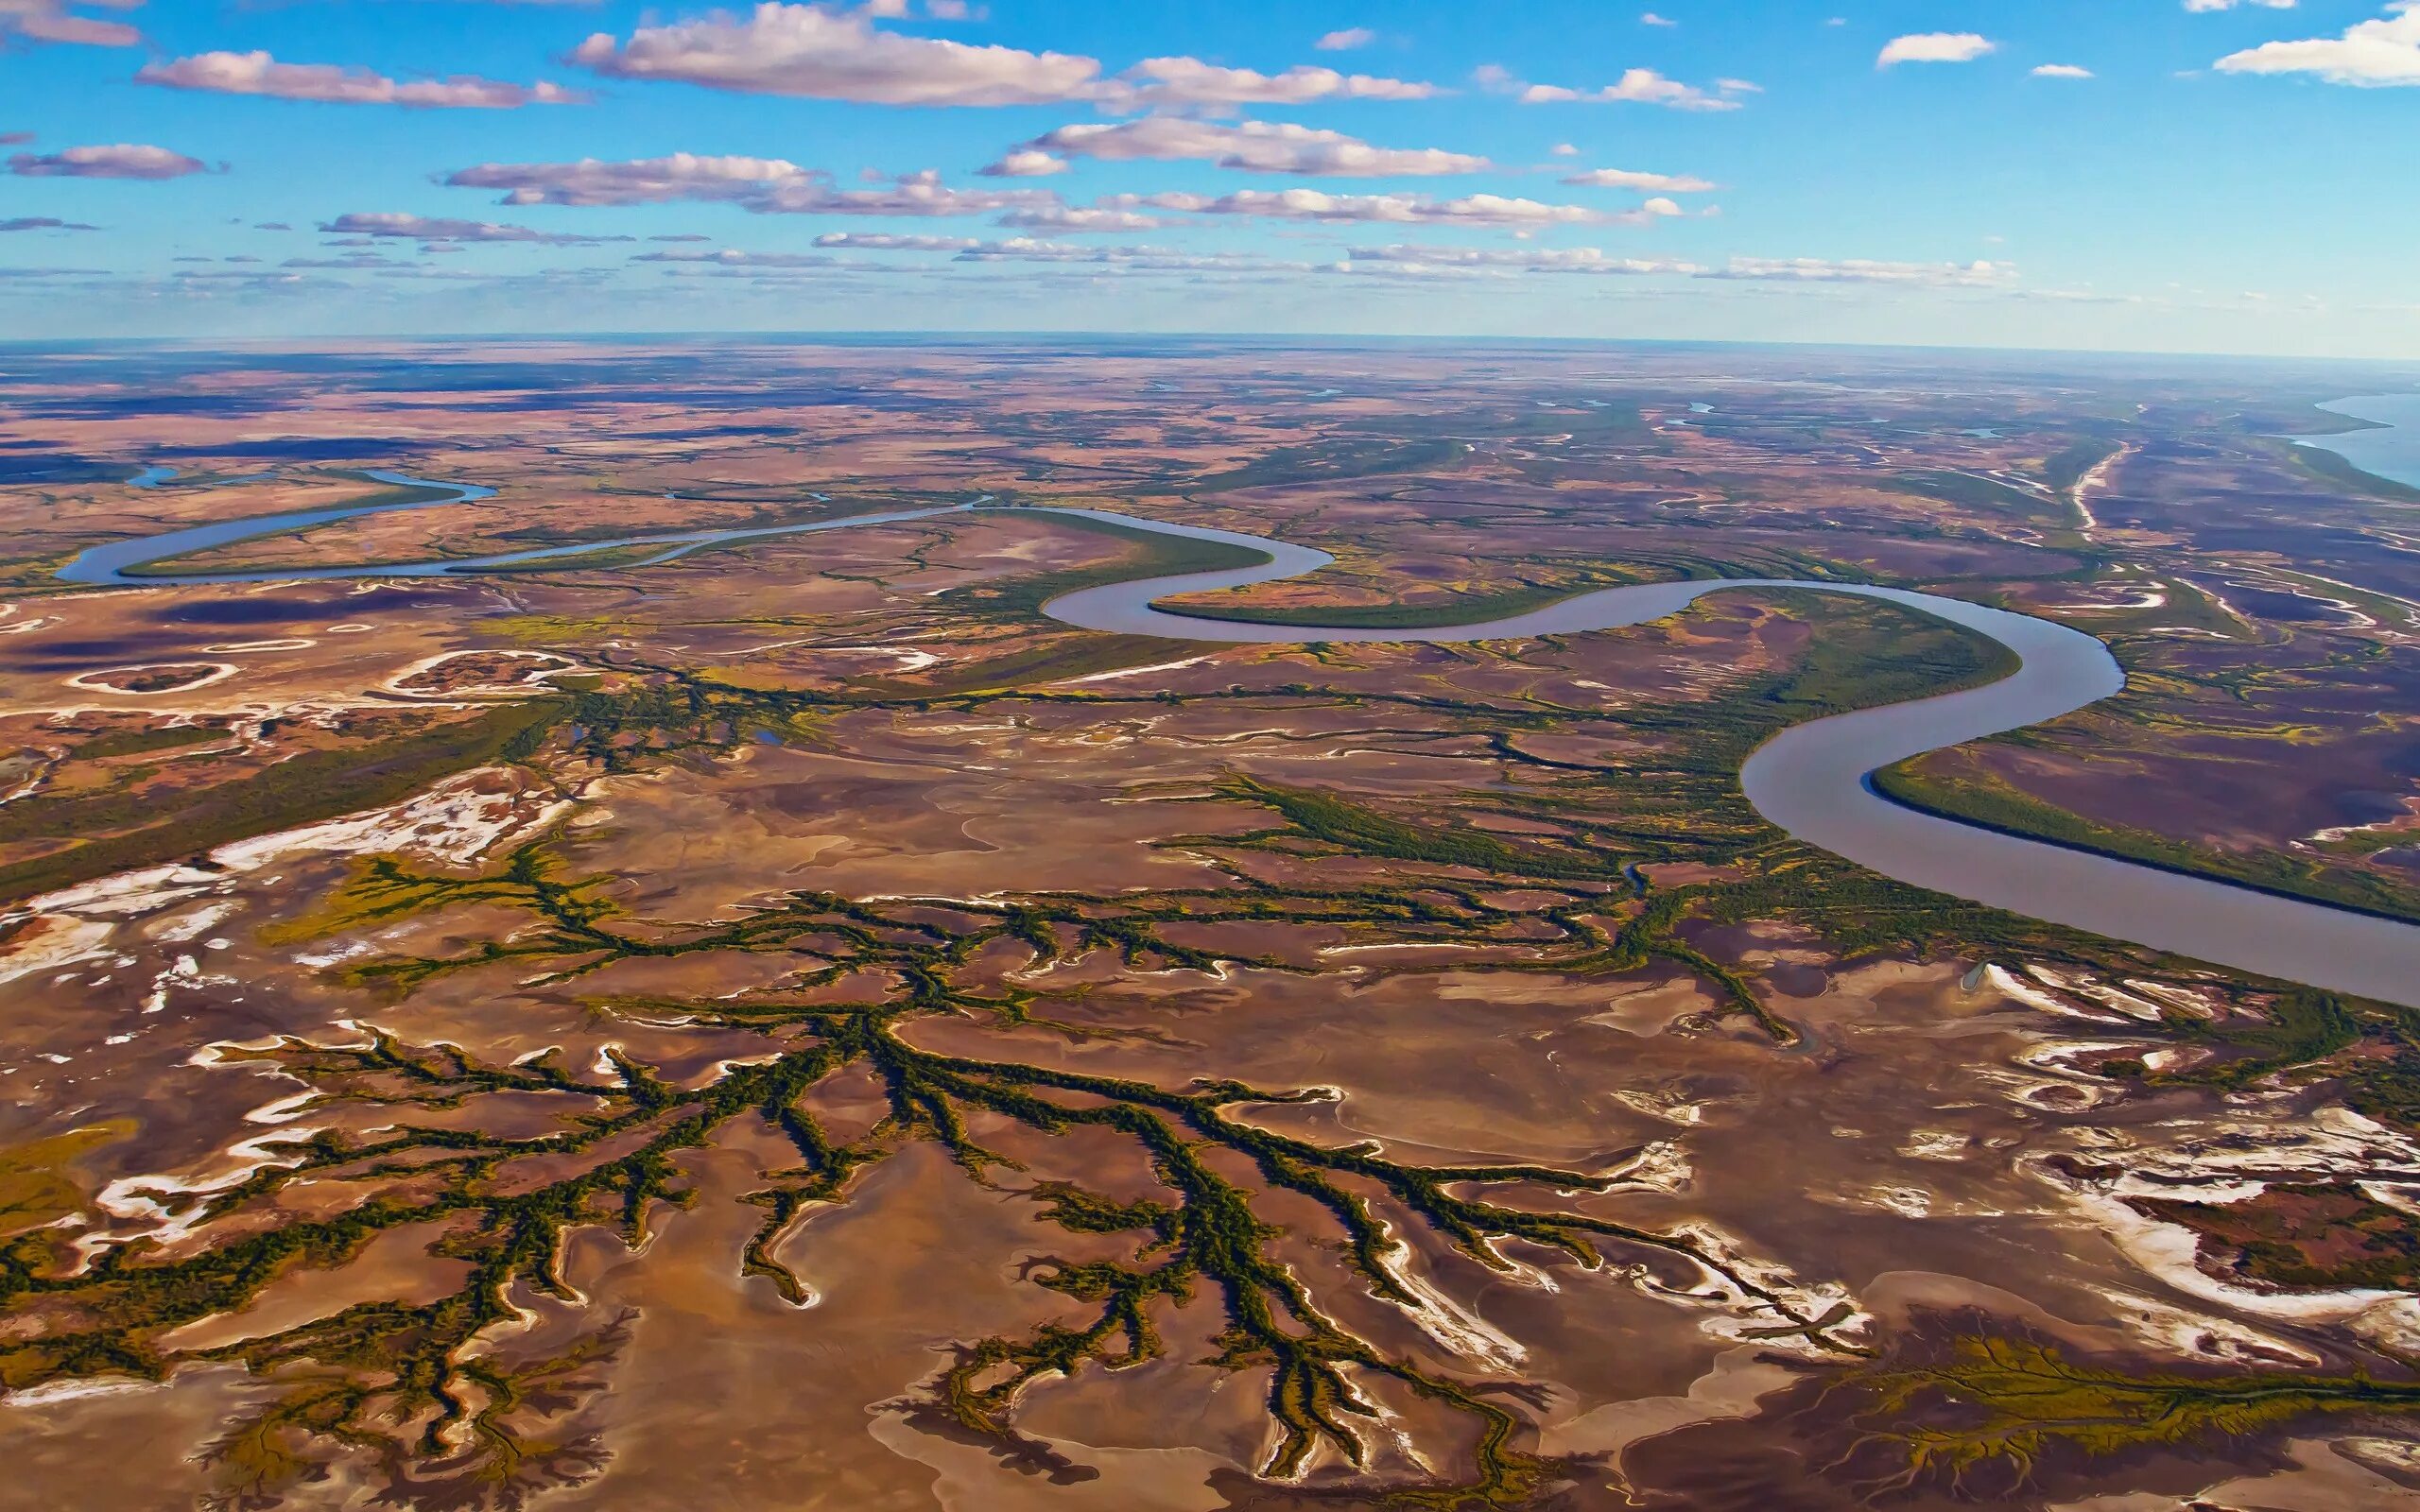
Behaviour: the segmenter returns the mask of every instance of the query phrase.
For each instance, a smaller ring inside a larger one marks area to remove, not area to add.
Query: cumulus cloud
[[[1739,109],[1739,101],[1732,96],[1761,92],[1759,87],[1741,79],[1720,79],[1712,90],[1679,82],[1648,68],[1629,68],[1613,83],[1592,89],[1523,82],[1496,65],[1485,65],[1475,74],[1483,88],[1513,94],[1523,104],[1579,102],[1606,103],[1640,103],[1685,111],[1715,112]]]
[[[1021,149],[1063,158],[1079,156],[1112,161],[1206,161],[1226,168],[1311,176],[1360,177],[1447,175],[1481,171],[1492,165],[1484,158],[1434,148],[1408,149],[1381,148],[1337,131],[1301,126],[1253,121],[1226,124],[1157,114],[1121,123],[1084,123],[1058,128],[1022,146]]]
[[[583,103],[585,94],[543,82],[527,86],[469,76],[454,76],[441,79],[396,80],[361,67],[278,62],[268,51],[216,51],[147,65],[136,74],[136,82],[186,90],[336,103],[386,104],[415,108],[508,109],[529,105]]]
[[[1376,34],[1373,28],[1357,26],[1331,31],[1318,39],[1314,44],[1315,49],[1325,51],[1352,50],[1368,45],[1376,40]]]
[[[323,233],[352,237],[399,238],[429,243],[520,243],[549,246],[595,245],[607,241],[631,241],[627,235],[607,237],[544,232],[521,226],[394,213],[347,213],[318,226]]]
[[[2287,9],[2295,8],[2298,0],[2184,0],[2184,9],[2189,12],[2204,13],[2229,10],[2247,4],[2273,9]]]
[[[1876,68],[1887,68],[1909,62],[1949,63],[1971,61],[1996,51],[1997,43],[1977,33],[1937,32],[1899,36],[1887,43],[1877,57]]]
[[[2356,24],[2337,38],[2273,42],[2221,58],[2215,65],[2220,72],[2262,75],[2308,74],[2330,83],[2358,87],[2420,86],[2420,0],[2396,0],[2381,17]]]
[[[1170,223],[1164,218],[1129,210],[1052,204],[1011,211],[999,217],[998,224],[1007,227],[1078,232],[1130,232],[1158,229]]]
[[[2082,80],[2096,77],[2091,70],[2079,65],[2051,63],[2039,65],[2031,70],[2031,77],[2039,77]]]
[[[298,257],[285,259],[278,266],[291,269],[331,270],[361,268],[380,268],[408,266],[382,253],[368,251],[355,251],[339,258],[322,258]]]
[[[1673,259],[1641,259],[1613,256],[1597,248],[1557,249],[1473,249],[1398,244],[1375,248],[1356,248],[1347,254],[1354,263],[1497,269],[1523,272],[1547,272],[1639,276],[1665,274],[1693,275],[1706,271],[1698,265]]]
[[[1288,269],[1307,272],[1309,264],[1278,262],[1256,254],[1236,252],[1193,253],[1154,246],[1089,247],[1022,237],[979,244],[958,254],[956,260],[964,263],[1014,262],[1088,266],[1123,271],[1185,272]]]
[[[966,43],[883,29],[875,23],[905,18],[908,8],[896,0],[876,0],[856,8],[768,0],[743,15],[718,12],[673,24],[640,26],[625,41],[600,31],[574,49],[571,60],[614,77],[675,80],[727,90],[894,105],[997,106],[1083,101],[1120,111],[1163,108],[1200,110],[1337,99],[1426,99],[1439,93],[1434,85],[1299,64],[1270,75],[1181,56],[1148,59],[1112,77],[1093,57]],[[1321,43],[1357,35],[1340,31]]]
[[[746,208],[754,212],[901,216],[950,216],[990,213],[1058,202],[1058,197],[1046,191],[1025,190],[959,189],[942,184],[938,174],[930,170],[900,177],[884,186],[842,191],[816,179],[781,180],[769,186],[762,196],[741,201]]]
[[[771,184],[816,179],[808,170],[785,160],[678,153],[654,159],[621,161],[589,159],[559,163],[483,163],[451,173],[444,182],[452,186],[505,190],[501,203],[515,205],[551,204],[579,206],[623,205],[690,200],[740,200],[765,193]]]
[[[1863,260],[1778,259],[1734,256],[1722,268],[1710,269],[1698,276],[1727,280],[1855,284],[1937,287],[2000,287],[2014,279],[2016,270],[2009,264],[1988,262],[1932,264]]]
[[[1605,168],[1584,171],[1564,177],[1559,182],[1573,186],[1624,189],[1651,193],[1698,193],[1711,191],[1720,186],[1700,177]]]
[[[634,255],[631,260],[635,263],[648,263],[759,267],[828,267],[849,266],[831,256],[809,253],[755,252],[726,249],[713,251],[656,251]]]
[[[817,247],[873,250],[962,251],[983,245],[977,238],[883,232],[828,232],[814,238]]]
[[[97,226],[43,216],[21,216],[0,219],[0,232],[9,232],[53,230],[86,232],[100,230]]]
[[[1049,152],[1027,148],[1009,151],[999,160],[978,170],[981,175],[992,177],[1045,177],[1067,171],[1069,165],[1064,160],[1052,156]]]
[[[132,46],[142,43],[141,31],[130,25],[77,14],[71,0],[0,0],[0,38],[11,37],[33,43],[58,43],[105,46]],[[82,9],[131,9],[139,6],[142,0],[87,0]]]
[[[1334,223],[1370,222],[1530,228],[1575,224],[1643,224],[1678,210],[1666,200],[1661,207],[1615,212],[1484,194],[1445,200],[1401,195],[1338,195],[1300,188],[1276,191],[1244,190],[1215,197],[1186,193],[1110,196],[1098,202],[1104,208],[1174,211],[1189,214]]]
[[[1329,99],[1414,100],[1434,97],[1439,92],[1434,85],[1365,75],[1348,75],[1315,65],[1298,65],[1272,75],[1243,68],[1221,67],[1184,56],[1146,60],[1098,90],[1101,101],[1115,108],[1157,107],[1192,109],[1254,105],[1296,105]]]
[[[572,60],[612,77],[682,81],[727,90],[895,105],[993,106],[1058,102],[1089,96],[1099,78],[1100,63],[1085,57],[959,43],[882,30],[873,25],[875,8],[853,11],[769,0],[744,17],[719,13],[669,25],[638,27],[626,43],[600,31],[575,48]]]
[[[67,147],[54,154],[17,153],[8,160],[10,174],[25,177],[67,177],[130,180],[167,180],[205,171],[205,165],[199,160],[155,146],[118,144]]]
[[[755,213],[926,216],[976,215],[1059,202],[1055,195],[1040,190],[970,190],[948,187],[929,169],[869,188],[839,190],[826,175],[783,160],[683,154],[651,159],[613,162],[589,159],[559,163],[485,163],[456,171],[444,180],[451,186],[504,190],[500,204],[520,205],[614,206],[691,200],[732,203]]]

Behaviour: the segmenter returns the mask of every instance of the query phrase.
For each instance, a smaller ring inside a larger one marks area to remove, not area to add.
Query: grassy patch
[[[157,725],[107,734],[77,747],[71,755],[77,760],[96,760],[178,748],[225,737],[226,730],[216,726],[196,724],[192,725]]]
[[[952,589],[938,596],[944,604],[1022,618],[1039,618],[1043,606],[1052,599],[1079,590],[1151,576],[1241,569],[1265,564],[1272,558],[1266,552],[1224,542],[1175,536],[1088,517],[1054,514],[1035,517],[1049,527],[1075,530],[1097,536],[1126,548],[1109,560]]]
[[[1592,591],[1592,586],[1528,584],[1499,592],[1460,594],[1442,601],[1373,605],[1237,605],[1216,601],[1169,601],[1159,606],[1189,617],[1220,622],[1345,629],[1430,628],[1483,622],[1523,613]]]
[[[320,508],[337,508],[353,512],[344,516],[275,533],[278,540],[291,541],[321,529],[347,523],[359,514],[455,499],[458,490],[443,486],[389,484],[355,470],[337,470],[333,476],[368,485],[371,490],[332,505],[308,506],[297,510],[280,510],[270,517]],[[254,536],[127,567],[122,575],[129,577],[174,578],[211,570],[215,558],[234,556],[261,543],[262,539]]]
[[[2319,482],[2368,497],[2404,503],[2420,503],[2420,489],[2366,471],[2340,454],[2320,446],[2280,441],[2281,454],[2296,471]]]
[[[2020,663],[2016,655],[1989,638],[1914,611],[1873,602],[1861,603],[1843,615],[1838,600],[1804,593],[1773,592],[1765,594],[1816,621],[1819,627],[1797,665],[1762,694],[1764,700],[1789,712],[1791,722],[1989,683],[2014,673]]]
[[[1332,481],[1436,469],[1461,457],[1470,448],[1459,440],[1424,439],[1399,442],[1372,439],[1328,439],[1295,447],[1281,448],[1238,468],[1201,477],[1188,486],[1189,492],[1208,492],[1316,481]]]
[[[866,690],[886,696],[910,698],[954,696],[1031,687],[1132,667],[1147,666],[1201,655],[1206,648],[1199,643],[1138,636],[1081,633],[1055,638],[999,657],[937,670],[930,682],[886,679]]]
[[[2074,443],[2051,455],[2044,463],[2044,475],[2052,486],[2063,492],[2070,490],[2096,468],[2121,449],[2120,443],[2103,438],[2087,438]]]
[[[2004,483],[1960,472],[1940,470],[1902,472],[1886,481],[1893,490],[1936,499],[1996,514],[2066,523],[2066,512],[2060,502]]]
[[[2037,839],[2187,875],[2204,877],[2281,896],[2407,921],[2420,921],[2420,897],[2387,881],[2328,865],[2325,859],[2305,859],[2277,852],[2231,853],[2199,848],[2150,832],[2100,824],[1998,781],[1941,778],[1926,769],[1923,756],[1877,771],[1872,780],[1879,792],[1910,808],[2025,838]]]
[[[1543,408],[1532,405],[1507,411],[1468,411],[1436,415],[1375,417],[1349,421],[1339,427],[1340,432],[1403,438],[1513,439],[1570,436],[1579,440],[1663,445],[1660,436],[1646,423],[1636,406],[1615,405]]]
[[[90,835],[77,846],[0,868],[0,902],[18,900],[125,870],[193,857],[222,844],[398,801],[449,773],[530,753],[566,706],[559,698],[499,707],[474,718],[361,747],[310,751],[181,799],[179,807],[164,812],[156,795],[120,792],[79,797],[32,797],[0,807],[0,842]]]
[[[1926,1364],[1879,1366],[1854,1379],[1871,1394],[1872,1409],[1863,1425],[1874,1439],[1894,1442],[1908,1456],[1898,1486],[1919,1479],[1956,1486],[1975,1471],[1995,1467],[2022,1480],[2049,1452],[2062,1449],[2096,1457],[2225,1439],[2319,1415],[2411,1413],[2420,1406],[2420,1384],[2353,1375],[2276,1371],[2228,1373],[2137,1372],[2081,1364],[2038,1339],[1970,1335],[1951,1340],[1942,1358]]]

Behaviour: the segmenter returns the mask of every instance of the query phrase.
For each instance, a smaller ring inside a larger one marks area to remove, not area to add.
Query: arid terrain
[[[0,350],[0,1447],[28,1504],[149,1509],[823,1507],[1073,1512],[1284,1507],[2309,1509],[2420,1506],[2420,1022],[2411,1011],[2184,960],[1907,887],[1792,839],[1741,797],[1740,762],[1778,730],[2002,676],[1992,642],[1895,605],[1777,589],[1725,592],[1632,629],[1441,645],[1316,638],[1495,618],[1616,583],[1729,576],[1898,585],[2026,611],[2101,636],[2129,674],[2124,694],[2055,722],[1894,766],[1876,785],[1934,813],[2387,918],[2420,921],[2420,491],[2282,439],[2357,424],[2315,404],[2420,380],[2387,369],[1537,344],[1411,348],[1133,340],[1117,344],[683,342]],[[1228,563],[1221,551],[1023,507],[1068,505],[1268,537],[1334,554],[1323,572],[1170,606],[1305,629],[1302,643],[1224,646],[1072,629],[1041,610],[1071,589]],[[105,587],[59,576],[86,549],[233,519],[385,507],[182,553]],[[384,570],[558,548],[557,557],[430,577]]]

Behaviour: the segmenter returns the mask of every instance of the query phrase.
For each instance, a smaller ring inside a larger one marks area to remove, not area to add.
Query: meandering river
[[[2016,654],[2019,669],[1990,685],[1816,720],[1783,731],[1754,753],[1740,774],[1745,796],[1765,818],[1801,839],[1887,876],[1945,894],[2217,965],[2420,1007],[2420,928],[2006,834],[1909,809],[1881,797],[1867,781],[1874,770],[1909,757],[2054,718],[2118,693],[2125,676],[2100,640],[2054,623],[1946,597],[1889,588],[1784,579],[1720,579],[1599,589],[1521,615],[1439,628],[1324,628],[1199,619],[1154,607],[1171,595],[1278,581],[1317,571],[1334,560],[1326,552],[1265,538],[1095,510],[1028,507],[986,512],[1075,515],[1157,534],[1245,546],[1267,559],[1246,568],[1136,579],[1066,593],[1043,606],[1047,616],[1079,628],[1216,644],[1468,642],[1613,629],[1668,616],[1711,593],[1790,590],[1880,599],[1979,631]],[[91,548],[60,571],[68,582],[114,585],[236,584],[314,578],[445,576],[582,556],[612,548],[662,547],[637,564],[658,562],[719,542],[920,519],[980,508],[983,502],[756,529],[666,533],[445,561],[228,573],[140,571],[175,557],[373,512],[474,500],[493,490],[376,472],[381,482],[453,490],[448,496],[416,503],[306,511],[226,522]]]

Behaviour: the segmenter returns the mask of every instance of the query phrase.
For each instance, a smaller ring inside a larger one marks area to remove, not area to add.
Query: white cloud
[[[1061,127],[1021,146],[1020,151],[1115,161],[1208,161],[1221,167],[1307,176],[1360,177],[1448,175],[1482,171],[1491,165],[1485,158],[1432,148],[1402,149],[1378,147],[1339,132],[1296,125],[1248,121],[1231,125],[1180,117],[1155,115],[1115,124],[1087,123]]]
[[[1086,101],[1126,111],[1158,106],[1191,108],[1301,103],[1328,98],[1423,99],[1439,93],[1432,85],[1299,64],[1273,75],[1182,57],[1150,58],[1112,79],[1092,57],[967,43],[881,29],[873,23],[906,16],[905,4],[870,4],[856,9],[769,0],[744,15],[718,12],[673,24],[640,26],[625,41],[600,31],[576,47],[571,60],[614,77],[680,81],[725,90],[894,105],[995,106]]]
[[[2184,9],[2189,12],[2204,13],[2230,10],[2246,4],[2275,9],[2287,9],[2295,8],[2297,0],[2184,0]]]
[[[1571,157],[1579,155],[1580,149],[1576,145],[1566,142],[1554,145],[1549,150],[1551,155],[1559,157]]]
[[[1924,264],[1855,259],[1839,261],[1806,258],[1775,259],[1733,256],[1723,267],[1703,272],[1701,277],[1728,280],[1861,284],[1937,287],[1998,287],[2014,278],[2014,268],[2008,264],[1979,261],[1969,264]]]
[[[2091,70],[2078,65],[2054,63],[2036,66],[2031,72],[2032,77],[2064,79],[2090,79],[2096,77]]]
[[[2420,86],[2420,0],[2395,0],[2385,16],[2353,25],[2340,38],[2273,42],[2220,59],[2215,65],[2220,72],[2261,75],[2309,74],[2334,84],[2360,87]]]
[[[977,238],[880,232],[830,232],[815,237],[817,247],[872,250],[961,251],[982,245]]]
[[[19,153],[8,159],[9,173],[23,177],[66,177],[155,180],[171,179],[206,171],[201,161],[155,146],[117,144],[68,147],[52,154]]]
[[[1434,97],[1439,92],[1434,85],[1365,75],[1348,75],[1316,65],[1297,65],[1273,75],[1210,64],[1186,56],[1147,59],[1094,93],[1112,109],[1167,107],[1189,109],[1258,105],[1295,105],[1326,99],[1417,100]]]
[[[1080,232],[1126,232],[1152,230],[1170,224],[1166,218],[1128,210],[1061,205],[1044,205],[1011,211],[1000,216],[997,223],[1006,227]]]
[[[1879,51],[1876,65],[1879,69],[1909,62],[1945,63],[1971,61],[1996,51],[1997,43],[1979,34],[1938,32],[1906,35],[1892,40]]]
[[[505,204],[621,205],[695,199],[737,201],[761,193],[773,183],[815,178],[808,170],[786,161],[731,156],[705,156],[679,153],[653,159],[614,162],[587,159],[562,163],[485,163],[457,171],[444,180],[451,186],[505,189]]]
[[[1404,195],[1337,195],[1299,188],[1277,191],[1244,190],[1215,197],[1189,193],[1110,196],[1098,202],[1106,208],[1178,211],[1192,214],[1332,223],[1445,224],[1525,228],[1578,224],[1645,224],[1677,211],[1677,207],[1615,212],[1484,194],[1445,200]]]
[[[1668,194],[1706,192],[1719,188],[1717,184],[1698,177],[1606,168],[1600,168],[1569,175],[1558,180],[1565,185],[1619,189]]]
[[[896,105],[990,106],[1056,102],[1090,97],[1101,70],[1097,60],[912,36],[875,28],[869,10],[848,11],[768,0],[744,18],[722,13],[666,26],[641,26],[623,43],[609,33],[596,33],[575,49],[571,60],[615,78],[676,80],[728,90]]]
[[[143,41],[140,30],[128,24],[78,15],[71,8],[72,0],[0,0],[0,38],[16,38],[38,43],[45,42],[104,46],[134,46]],[[142,0],[86,0],[88,8],[126,9],[137,8]]]
[[[1014,262],[1094,266],[1126,271],[1181,272],[1285,269],[1307,272],[1308,264],[1275,261],[1256,254],[1236,252],[1189,253],[1173,249],[1150,246],[1093,248],[1032,238],[1020,237],[980,244],[958,254],[957,261],[967,263]]]
[[[1720,79],[1712,91],[1673,80],[1650,68],[1627,68],[1616,82],[1591,90],[1522,82],[1497,65],[1482,65],[1474,75],[1482,87],[1516,95],[1521,104],[1538,104],[1572,102],[1641,103],[1685,111],[1726,111],[1739,109],[1736,94],[1760,92],[1757,86],[1741,79]]]
[[[1676,27],[1679,23],[1651,10],[1643,13],[1639,19],[1641,25],[1657,27]]]
[[[901,177],[883,187],[840,191],[817,179],[785,180],[771,184],[762,196],[740,201],[747,209],[760,213],[782,213],[925,217],[972,215],[1058,202],[1056,195],[1037,190],[953,189],[942,183],[938,174],[929,170]]]
[[[1376,40],[1376,34],[1373,28],[1357,26],[1331,31],[1321,37],[1314,44],[1315,50],[1331,51],[1350,50],[1367,46]]]
[[[564,163],[486,163],[457,171],[444,180],[451,186],[505,190],[501,204],[605,206],[693,200],[734,203],[754,213],[925,216],[974,215],[1059,202],[1047,190],[951,189],[930,171],[904,176],[884,186],[851,190],[835,189],[828,176],[784,160],[683,154],[616,163],[589,159]]]
[[[441,79],[398,81],[364,68],[280,62],[265,50],[243,53],[216,51],[147,65],[136,74],[136,82],[187,90],[326,102],[396,105],[420,108],[509,109],[534,104],[585,103],[585,94],[543,82],[527,86],[468,76],[456,76]]]
[[[631,262],[725,266],[791,268],[845,266],[841,260],[828,256],[806,253],[757,252],[726,249],[711,251],[658,251],[639,254],[631,258]],[[817,245],[825,245],[820,238]]]
[[[1041,177],[1054,175],[1067,171],[1069,164],[1063,160],[1044,151],[1029,149],[1016,149],[1009,152],[996,162],[978,170],[981,175],[991,177]]]
[[[1704,271],[1699,265],[1673,259],[1640,259],[1611,256],[1597,248],[1559,249],[1473,249],[1397,244],[1377,248],[1356,248],[1347,254],[1352,262],[1436,266],[1508,269],[1521,271],[1624,275],[1695,274]]]
[[[347,213],[318,226],[321,232],[337,235],[412,239],[425,243],[440,242],[521,243],[553,246],[593,245],[605,241],[629,241],[627,236],[609,237],[544,232],[518,226],[394,213]]]

